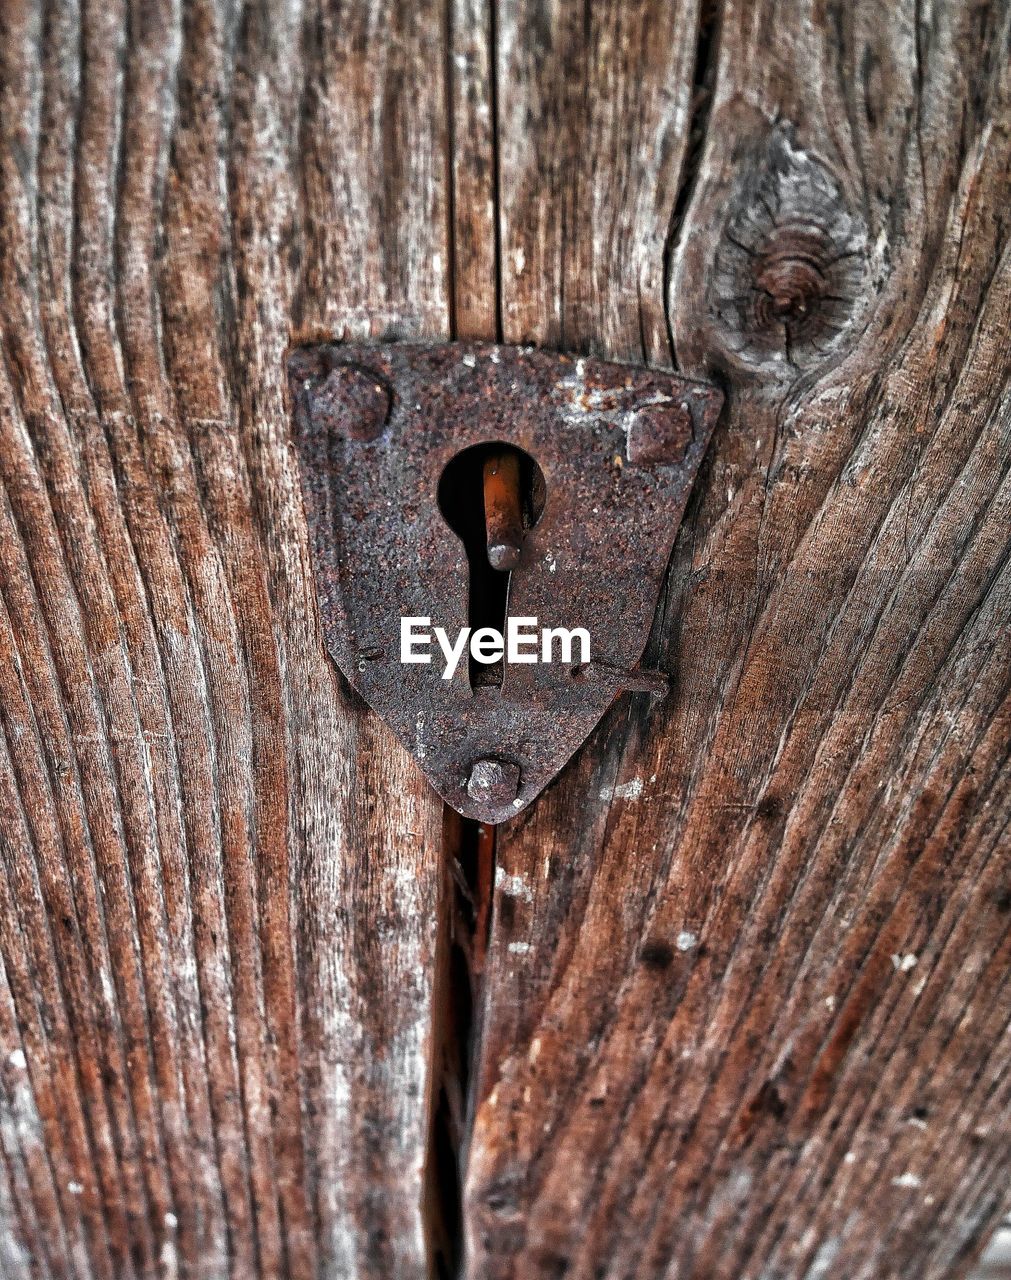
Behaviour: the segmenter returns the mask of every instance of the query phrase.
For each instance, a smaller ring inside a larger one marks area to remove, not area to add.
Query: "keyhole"
[[[443,517],[464,544],[469,563],[468,622],[473,632],[485,626],[505,634],[511,573],[521,565],[524,538],[543,513],[546,491],[543,474],[531,455],[509,444],[489,443],[466,448],[446,465],[439,483],[438,500]],[[484,664],[471,656],[468,666],[471,688],[502,687],[504,668],[503,660]]]

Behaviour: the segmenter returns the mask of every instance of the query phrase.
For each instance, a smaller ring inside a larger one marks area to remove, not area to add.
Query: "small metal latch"
[[[529,804],[584,741],[616,695],[624,690],[664,691],[666,676],[637,670],[682,512],[723,402],[719,389],[670,373],[531,349],[472,343],[347,343],[296,349],[287,361],[299,460],[325,643],[349,682],[398,734],[444,799],[461,813],[486,822],[501,822]],[[465,627],[505,632],[507,618],[526,629],[511,662],[496,655],[494,643],[460,660],[447,680],[441,650],[432,643],[429,661],[401,662],[404,619],[423,619],[454,642]],[[579,631],[589,633],[588,658]]]

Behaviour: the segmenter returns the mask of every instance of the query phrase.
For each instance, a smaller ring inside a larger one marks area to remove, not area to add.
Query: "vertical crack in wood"
[[[423,1202],[428,1233],[431,1280],[455,1280],[463,1264],[463,1216],[462,1185],[474,1105],[471,1071],[479,1050],[482,976],[490,928],[495,851],[495,829],[462,817],[447,806],[444,815],[444,882],[434,999],[433,1056],[431,1123]]]
[[[422,1202],[427,1241],[429,1274],[432,1280],[453,1280],[463,1265],[463,1173],[474,1106],[471,1082],[480,1035],[480,986],[490,925],[495,845],[494,829],[466,820],[446,806],[443,825],[443,872],[433,1005],[430,1123]],[[447,144],[450,335],[453,339],[503,339],[503,273],[499,173],[498,31],[494,0],[447,0],[444,13],[445,91],[448,110]]]
[[[446,203],[447,219],[447,275],[449,326],[450,338],[457,338],[457,284],[458,280],[457,243],[455,233],[457,210],[457,197],[454,167],[455,142],[454,93],[454,71],[453,64],[454,42],[453,0],[445,0],[444,17],[444,87],[446,118],[446,145],[445,158],[447,199]]]
[[[671,311],[670,287],[675,254],[687,212],[694,193],[708,133],[719,53],[722,6],[721,0],[700,0],[687,144],[681,176],[664,247],[663,262],[663,306],[672,367],[679,368],[673,330]]]
[[[497,6],[493,0],[489,5],[489,64],[490,68],[489,97],[491,116],[492,162],[492,195],[494,234],[495,298],[495,337],[498,342],[504,341],[504,310],[500,179],[500,150],[499,139],[500,119],[499,112],[498,35]]]

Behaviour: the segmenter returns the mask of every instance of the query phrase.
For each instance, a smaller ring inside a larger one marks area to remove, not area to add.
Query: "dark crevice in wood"
[[[664,314],[672,367],[679,368],[671,314],[670,285],[674,259],[684,222],[694,194],[708,132],[719,54],[719,40],[722,12],[721,0],[700,0],[687,148],[664,248],[662,277]]]
[[[433,1005],[431,1118],[423,1197],[423,1214],[428,1243],[430,1280],[453,1280],[462,1273],[464,1258],[463,1178],[473,1111],[472,1070],[480,1044],[480,985],[490,930],[495,851],[495,830],[464,818],[446,805],[443,824],[444,880]],[[459,317],[457,289],[471,287],[466,265],[461,266],[458,236],[460,207],[454,167],[458,143],[454,110],[456,84],[454,10],[452,0],[447,0],[445,11],[445,87],[447,108],[448,278],[450,337],[471,336],[467,317]],[[493,238],[493,332],[482,335],[503,342],[503,280],[499,133],[497,12],[495,3],[487,4],[488,71],[487,100],[491,119],[490,156]]]
[[[480,1047],[481,984],[491,920],[495,851],[495,829],[464,818],[446,806],[444,817],[445,882],[443,919],[434,1002],[432,1119],[426,1172],[425,1211],[429,1243],[431,1280],[454,1280],[461,1272],[463,1261],[463,1222],[462,1185],[473,1113],[472,1069]]]

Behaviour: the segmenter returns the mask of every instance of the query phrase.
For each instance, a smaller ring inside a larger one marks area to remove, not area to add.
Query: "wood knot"
[[[838,181],[825,163],[797,145],[790,130],[779,129],[768,140],[763,157],[743,169],[727,208],[726,220],[717,242],[709,288],[710,337],[734,366],[789,376],[840,360],[858,331],[858,318],[865,304],[867,229],[861,217],[850,209]]]

